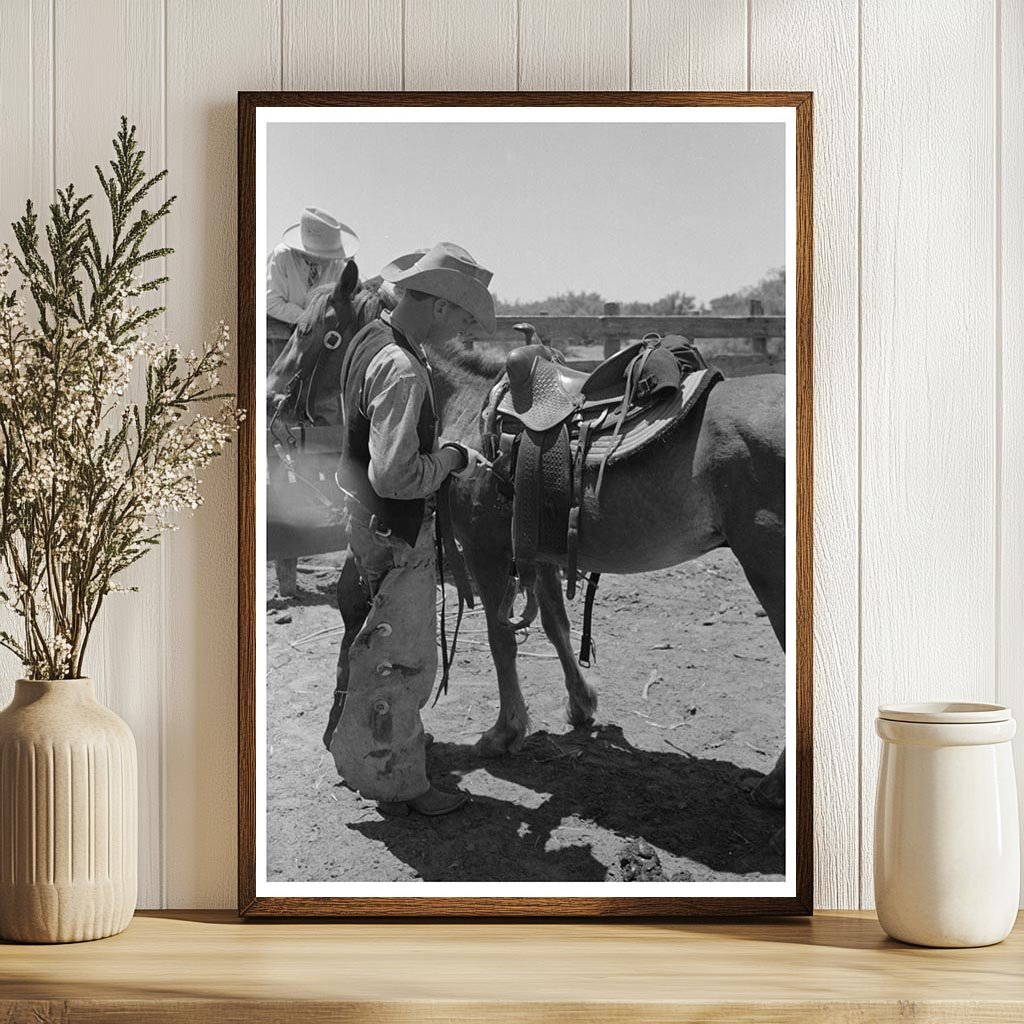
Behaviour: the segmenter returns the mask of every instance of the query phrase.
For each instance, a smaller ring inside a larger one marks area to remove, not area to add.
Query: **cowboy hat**
[[[289,227],[282,236],[283,240],[290,248],[311,257],[328,259],[351,258],[359,248],[359,238],[352,229],[324,211],[313,207],[308,207],[303,210],[300,222]]]
[[[442,241],[426,252],[406,254],[395,259],[380,271],[384,280],[403,288],[416,290],[451,302],[472,315],[486,333],[493,334],[496,326],[493,298],[487,288],[493,274],[478,264],[466,250],[452,243]]]

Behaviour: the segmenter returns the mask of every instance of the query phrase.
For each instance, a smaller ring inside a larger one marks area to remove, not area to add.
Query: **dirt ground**
[[[428,771],[438,785],[470,791],[472,804],[448,818],[387,818],[342,784],[321,739],[331,700],[341,621],[332,599],[340,555],[322,555],[299,560],[299,597],[278,598],[274,568],[268,565],[268,881],[438,881],[765,880],[781,878],[785,863],[768,842],[783,822],[782,812],[758,807],[747,797],[750,784],[772,768],[784,741],[784,657],[732,553],[722,550],[675,568],[639,576],[603,578],[594,615],[597,660],[586,676],[600,692],[594,727],[572,730],[564,718],[565,693],[560,667],[539,625],[520,646],[519,672],[534,729],[521,752],[490,761],[476,756],[472,743],[497,718],[497,688],[480,611],[466,617],[448,696],[423,711],[424,726],[436,739],[428,754]],[[576,643],[583,605],[579,599],[569,607]]]

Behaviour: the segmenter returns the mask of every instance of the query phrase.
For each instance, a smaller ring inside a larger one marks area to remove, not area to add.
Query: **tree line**
[[[765,315],[785,315],[785,268],[776,268],[769,271],[758,283],[715,298],[698,306],[695,297],[682,291],[674,291],[652,302],[619,302],[620,314],[625,315],[748,315],[750,299],[761,299]],[[506,301],[495,299],[496,313],[502,315],[598,316],[603,314],[606,302],[613,301],[596,292],[570,292],[535,301]]]

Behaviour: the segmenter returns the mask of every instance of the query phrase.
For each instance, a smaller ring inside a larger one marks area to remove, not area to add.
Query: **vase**
[[[124,931],[131,919],[137,900],[137,761],[134,737],[122,719],[96,701],[91,678],[63,680],[17,680],[12,703],[0,713],[0,939],[39,943],[75,942],[100,938]]]
[[[875,727],[883,742],[876,805],[874,857],[874,892],[879,923],[892,938],[916,945],[953,948],[989,945],[1003,940],[1013,927],[1019,902],[1019,849],[1018,812],[1011,743],[1016,726],[1008,708],[995,704],[933,703],[881,706]]]

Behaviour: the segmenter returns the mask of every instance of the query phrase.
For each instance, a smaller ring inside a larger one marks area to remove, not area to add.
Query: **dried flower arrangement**
[[[111,241],[102,245],[87,207],[92,196],[77,196],[73,186],[58,191],[45,230],[45,253],[32,203],[13,226],[20,253],[0,248],[0,564],[3,570],[0,597],[21,619],[20,636],[0,630],[0,643],[19,656],[30,679],[80,678],[89,637],[106,594],[124,589],[114,579],[158,542],[162,531],[176,528],[171,515],[200,505],[198,472],[224,450],[243,416],[232,394],[219,390],[218,372],[227,362],[228,329],[222,322],[215,340],[186,355],[164,340],[149,339],[146,327],[165,307],[140,308],[140,295],[157,290],[168,278],[143,279],[146,265],[173,252],[168,248],[145,249],[147,234],[171,210],[173,195],[151,211],[140,205],[168,172],[147,176],[133,126],[122,118],[108,175],[95,167],[111,217]],[[37,314],[30,319],[23,292],[30,293]]]

